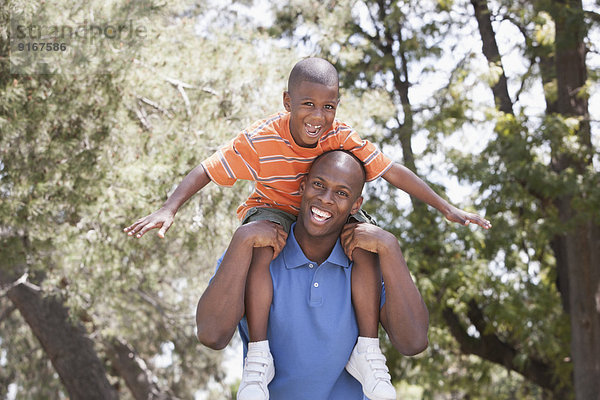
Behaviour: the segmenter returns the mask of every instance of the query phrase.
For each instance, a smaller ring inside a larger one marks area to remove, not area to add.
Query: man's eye
[[[337,191],[338,195],[345,197],[348,197],[348,193],[347,193],[343,191],[338,191],[338,193]]]
[[[320,182],[314,182],[314,186],[321,188],[324,187],[322,183]]]

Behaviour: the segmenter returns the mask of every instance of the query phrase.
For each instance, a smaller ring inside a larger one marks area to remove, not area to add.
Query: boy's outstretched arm
[[[185,177],[176,189],[162,206],[158,210],[151,214],[139,219],[131,225],[123,229],[130,236],[134,236],[140,239],[149,229],[160,228],[158,236],[163,238],[165,234],[173,223],[174,216],[183,203],[184,203],[193,195],[209,183],[210,179],[202,165],[198,165]]]
[[[459,223],[466,226],[470,223],[475,223],[485,229],[491,228],[491,223],[477,214],[473,213],[469,213],[459,209],[450,204],[436,193],[421,179],[409,169],[398,163],[394,163],[390,169],[382,177],[391,184],[437,209],[450,221]]]

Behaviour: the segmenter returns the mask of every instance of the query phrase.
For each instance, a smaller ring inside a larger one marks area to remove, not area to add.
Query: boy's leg
[[[381,274],[376,255],[363,249],[357,248],[352,254],[354,263],[352,269],[351,281],[352,289],[352,300],[357,320],[359,332],[359,336],[374,338],[378,337],[378,333],[380,302],[380,296],[382,287],[381,282]]]
[[[273,378],[275,373],[273,360],[267,338],[268,321],[273,295],[273,286],[270,271],[270,265],[273,255],[273,248],[269,247],[253,248],[253,254],[246,282],[245,299],[245,314],[248,325],[249,342],[241,381],[237,395],[237,400],[258,399],[269,399],[268,384]],[[242,224],[258,220],[267,220],[280,224],[288,233],[295,217],[281,211],[263,208],[265,209],[250,209]]]
[[[246,283],[245,300],[245,312],[248,325],[249,339],[250,342],[259,342],[267,339],[267,332],[268,320],[273,294],[273,287],[270,272],[270,265],[273,255],[273,248],[269,247],[262,247],[260,248],[254,248],[251,264],[248,274]]]
[[[357,343],[346,366],[347,371],[360,382],[367,397],[373,400],[396,400],[396,391],[391,383],[391,379],[386,364],[386,360],[380,349],[378,335],[379,318],[382,284],[382,277],[378,257],[374,254],[363,249],[357,248],[352,253],[353,263],[351,279],[352,295],[352,301],[357,321],[359,332]],[[375,223],[367,214],[361,211],[361,215],[355,215],[351,216],[360,223]]]
[[[237,396],[237,400],[250,400],[261,399],[265,400],[269,398],[268,385],[274,376],[274,363],[267,338],[267,332],[268,320],[273,293],[272,279],[270,273],[270,263],[274,250],[270,247],[254,248],[251,263],[246,282],[245,299],[245,313],[248,325],[249,341],[247,355],[245,360],[243,373]]]

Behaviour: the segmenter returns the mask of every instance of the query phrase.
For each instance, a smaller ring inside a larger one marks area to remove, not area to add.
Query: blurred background
[[[437,212],[380,180],[367,184],[365,209],[397,237],[431,313],[429,348],[417,357],[403,357],[384,344],[393,379],[401,399],[599,399],[600,387],[600,68],[600,2],[596,0],[484,0],[262,1],[50,1],[1,1],[0,20],[0,397],[7,399],[234,399],[242,363],[238,337],[221,353],[200,346],[195,336],[194,309],[238,223],[234,211],[252,187],[241,181],[231,189],[210,184],[181,208],[164,240],[151,232],[138,241],[124,235],[122,229],[160,206],[188,172],[252,121],[282,110],[282,96],[291,67],[304,56],[324,56],[339,69],[342,89],[337,117],[380,146],[388,156],[413,170],[456,206],[485,215],[494,225],[489,231],[449,223]]]

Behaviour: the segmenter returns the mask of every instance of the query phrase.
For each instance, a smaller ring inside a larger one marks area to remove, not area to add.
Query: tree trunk
[[[572,226],[565,234],[568,281],[568,299],[571,324],[571,352],[574,368],[574,379],[575,393],[577,400],[600,399],[600,267],[600,227],[590,219],[578,217],[578,212],[573,206],[573,198],[585,196],[585,188],[580,187],[576,193],[558,197],[559,214],[562,221]],[[557,111],[565,117],[572,116],[581,118],[580,126],[576,133],[582,150],[577,154],[566,154],[558,152],[555,168],[560,170],[569,168],[583,175],[591,162],[592,149],[587,97],[579,93],[586,83],[587,75],[584,40],[586,33],[581,0],[554,1],[551,13],[555,23],[555,53],[557,85],[558,91]]]
[[[52,363],[72,400],[109,400],[118,398],[117,392],[109,383],[102,363],[96,353],[93,343],[86,334],[84,327],[69,320],[68,311],[59,297],[44,297],[39,288],[29,283],[25,282],[14,286],[7,291],[7,296],[17,308],[42,346]],[[0,268],[0,282],[3,286],[10,285],[13,281],[10,275]]]
[[[156,379],[147,367],[145,362],[135,351],[131,346],[124,342],[115,338],[105,342],[105,350],[116,372],[124,379],[126,384],[133,396],[137,400],[162,400],[173,399],[174,397],[167,393],[162,392],[156,382]]]

